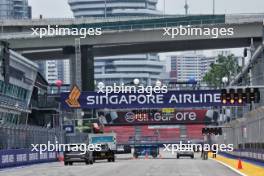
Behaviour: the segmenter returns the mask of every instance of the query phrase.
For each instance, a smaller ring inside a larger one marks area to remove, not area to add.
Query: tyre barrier
[[[57,153],[55,152],[44,152],[41,154],[38,152],[34,152],[30,150],[32,149],[11,149],[9,150],[0,150],[0,169],[10,167],[14,167],[26,165],[41,163],[49,162],[53,162],[58,160],[57,157]]]

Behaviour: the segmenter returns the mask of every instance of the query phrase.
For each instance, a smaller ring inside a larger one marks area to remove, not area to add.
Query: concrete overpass
[[[263,23],[259,22],[252,23],[230,24],[219,24],[207,25],[191,26],[193,27],[210,28],[211,31],[214,28],[234,28],[234,35],[230,36],[220,36],[217,38],[211,38],[214,36],[188,36],[188,35],[172,37],[168,35],[164,36],[164,29],[162,28],[136,30],[106,31],[100,36],[88,36],[85,38],[80,40],[80,45],[86,45],[93,46],[94,56],[108,56],[126,54],[144,53],[151,52],[163,52],[178,51],[191,50],[214,49],[227,48],[244,47],[249,46],[252,38],[256,41],[261,41],[263,36]],[[64,57],[62,50],[57,48],[75,47],[75,40],[76,36],[47,36],[41,39],[37,36],[32,36],[30,33],[22,36],[18,34],[19,35],[9,35],[1,36],[0,39],[9,42],[12,49],[23,51],[30,51],[28,53],[35,53],[31,51],[34,50],[47,49],[41,52],[37,51],[34,56],[26,55],[32,59],[46,59],[42,57],[52,58],[53,57],[60,58]],[[48,49],[57,49],[55,50],[46,50]]]
[[[37,36],[31,36],[32,32],[30,28],[45,27],[49,25],[53,26],[57,24],[61,27],[102,27],[103,35],[99,36],[88,36],[80,41],[80,45],[86,45],[93,46],[93,50],[94,56],[104,56],[126,54],[131,54],[151,52],[164,52],[189,50],[210,49],[229,48],[249,46],[252,38],[257,41],[262,39],[263,33],[263,24],[264,14],[252,14],[248,15],[205,15],[153,17],[134,17],[112,18],[105,19],[103,18],[65,19],[49,19],[16,21],[10,20],[4,21],[0,21],[0,26],[2,23],[2,32],[0,36],[0,40],[8,41],[12,49],[23,51],[28,58],[35,59],[65,58],[65,48],[69,49],[70,46],[75,46],[75,39],[78,36],[47,36],[41,39]],[[234,28],[234,36],[223,36],[213,39],[212,36],[177,36],[173,38],[163,35],[164,31],[163,27],[176,27],[180,25],[192,25],[192,27],[204,27],[213,28],[230,27]]]
[[[190,21],[181,21],[183,17],[154,17],[141,19],[135,18],[131,19],[113,20],[96,22],[83,19],[79,19],[75,21],[70,22],[60,23],[65,27],[87,27],[103,25],[103,34],[99,36],[88,36],[80,41],[80,48],[82,65],[82,74],[83,90],[90,90],[94,89],[94,85],[88,83],[93,81],[93,61],[94,56],[108,56],[124,54],[129,54],[153,52],[162,52],[190,50],[211,49],[246,47],[250,46],[252,40],[256,43],[262,43],[263,39],[263,23],[264,15],[257,15],[245,17],[245,16],[230,17],[224,16],[217,16],[213,17],[209,16],[210,21],[204,16],[193,19],[186,19]],[[28,30],[32,27],[39,27],[47,25],[55,25],[56,23],[48,21],[40,21],[20,23],[16,25],[9,23],[4,23],[2,26],[3,32],[0,39],[9,42],[12,49],[24,52],[25,56],[31,59],[67,58],[67,55],[71,55],[75,53],[75,42],[76,36],[46,36],[41,39],[37,36],[32,36]],[[214,29],[213,28],[234,28],[234,35],[230,36],[220,36],[217,38],[212,38],[212,36],[189,35],[172,37],[164,34],[164,27],[177,27],[185,24],[185,26],[190,24],[194,27]],[[137,28],[139,22],[144,24],[141,28]],[[112,27],[108,24],[114,24]],[[122,24],[125,23],[126,27]]]

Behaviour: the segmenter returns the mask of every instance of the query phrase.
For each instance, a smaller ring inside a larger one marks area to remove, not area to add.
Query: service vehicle
[[[178,160],[180,157],[189,157],[193,159],[194,159],[194,149],[187,146],[191,143],[183,143],[181,146],[181,150],[177,151],[177,155],[176,156]]]
[[[64,151],[64,165],[73,165],[74,162],[85,162],[85,164],[93,164],[94,159],[93,158],[93,151],[91,151],[87,150],[87,145],[85,149],[85,147],[83,147],[83,144],[70,144],[66,151]]]
[[[159,146],[154,144],[152,145],[147,145],[141,144],[143,145],[135,145],[134,147],[134,151],[133,155],[136,159],[137,158],[140,156],[152,156],[153,158],[157,158],[157,157],[159,154]]]
[[[117,149],[116,146],[116,134],[114,133],[103,133],[101,134],[89,134],[88,137],[89,144],[100,144],[101,146],[101,150],[99,151],[94,151],[93,154],[93,159],[94,161],[99,160],[108,160],[108,162],[115,162],[115,154]]]

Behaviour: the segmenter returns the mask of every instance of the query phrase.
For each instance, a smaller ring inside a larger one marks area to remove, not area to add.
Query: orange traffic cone
[[[58,158],[59,161],[62,162],[64,161],[64,156],[59,155]]]
[[[241,158],[240,160],[239,158],[238,163],[237,169],[243,169],[242,164]]]
[[[145,158],[146,159],[150,158],[148,157],[148,153],[146,153]]]

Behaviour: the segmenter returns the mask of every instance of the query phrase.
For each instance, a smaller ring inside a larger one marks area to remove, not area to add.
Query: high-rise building
[[[202,81],[203,78],[207,72],[210,68],[210,65],[216,61],[216,57],[207,57],[201,54],[200,54],[186,53],[188,54],[178,55],[172,55],[170,56],[171,62],[171,67],[170,76],[171,78],[180,82],[186,82],[192,80],[198,81]]]
[[[0,104],[0,124],[5,123],[21,124],[19,123],[25,124],[27,120],[27,116],[30,111],[30,101],[33,89],[38,67],[35,63],[27,59],[21,55],[9,49],[10,57],[5,56],[4,51],[4,45],[0,44]],[[8,70],[3,68],[8,67]],[[10,64],[6,64],[7,61]]]
[[[49,60],[51,61],[46,61],[45,69],[46,73],[45,71],[45,77],[48,82],[48,83],[55,84],[56,80],[58,80],[58,71],[57,62],[54,60]]]
[[[69,3],[73,12],[75,17],[77,18],[82,17],[101,17],[122,16],[135,16],[152,15],[156,15],[161,14],[160,12],[156,10],[156,5],[158,0],[69,0]]]
[[[68,60],[57,60],[57,64],[56,65],[57,67],[58,79],[63,81],[64,84],[70,84],[70,61]]]
[[[107,85],[113,85],[113,83],[120,84],[129,84],[136,78],[140,79],[141,84],[150,85],[154,84],[158,80],[160,79],[160,75],[163,71],[164,63],[160,61],[160,60],[157,54],[151,53],[153,54],[141,54],[127,55],[117,56],[101,57],[95,58],[95,78],[96,82],[102,82]],[[85,17],[102,17],[125,16],[134,16],[157,15],[161,13],[156,9],[157,0],[90,0],[69,0],[69,4],[76,18]]]
[[[26,19],[31,18],[32,14],[31,6],[28,5],[28,1],[26,0],[0,0],[0,19]]]
[[[47,80],[49,84],[55,84],[56,80],[62,80],[63,82],[63,84],[70,84],[70,65],[69,60],[51,60],[49,61],[36,61],[39,67],[39,71],[43,77]]]
[[[114,83],[119,84],[123,84],[121,83],[127,84],[132,83],[135,78],[139,79],[141,84],[147,85],[151,85],[155,84],[157,80],[161,79],[161,73],[163,73],[164,63],[159,60],[158,54],[138,54],[134,55],[119,56],[111,57],[104,57],[96,58],[95,63],[95,80],[98,82],[102,82],[107,85],[113,85]]]

